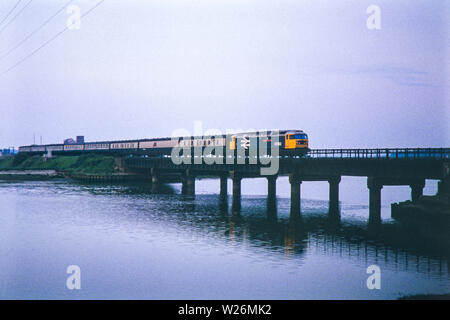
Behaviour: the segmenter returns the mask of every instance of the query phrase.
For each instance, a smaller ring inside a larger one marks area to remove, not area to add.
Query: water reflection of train
[[[177,146],[184,148],[223,148],[223,154],[229,154],[240,148],[245,149],[250,149],[264,143],[269,150],[272,146],[272,143],[276,144],[281,155],[303,155],[307,153],[309,143],[307,134],[301,130],[282,130],[280,131],[249,132],[227,135],[219,135],[207,137],[203,136],[180,137],[174,138],[162,138],[116,141],[108,141],[64,144],[32,145],[19,147],[19,153],[28,153],[35,154],[52,152],[56,154],[61,153],[74,154],[92,152],[110,152],[125,153],[129,152],[153,155],[170,155],[173,148]]]

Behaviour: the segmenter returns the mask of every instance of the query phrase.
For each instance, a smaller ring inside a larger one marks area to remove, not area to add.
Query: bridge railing
[[[308,153],[308,157],[315,158],[366,158],[403,159],[450,159],[450,148],[396,148],[394,149],[313,149]]]

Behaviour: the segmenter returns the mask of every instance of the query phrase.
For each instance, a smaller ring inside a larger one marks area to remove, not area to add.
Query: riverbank
[[[113,156],[96,155],[66,156],[61,156],[50,158],[45,158],[41,156],[27,156],[19,155],[4,158],[0,158],[0,180],[47,180],[55,178],[67,178],[85,182],[123,182],[139,180],[143,178],[137,174],[121,172],[123,171],[116,163]]]
[[[438,183],[438,191],[436,195],[432,196],[422,196],[412,201],[406,201],[398,203],[393,203],[391,206],[392,217],[399,220],[415,221],[420,223],[427,222],[448,226],[450,223],[450,178],[445,178]]]
[[[415,201],[407,201],[398,203],[394,203],[391,205],[392,217],[399,220],[405,219],[412,220],[410,219],[419,220],[426,219],[433,222],[440,223],[450,223],[450,205],[448,202],[448,197],[436,195],[437,196],[424,196]]]
[[[110,156],[96,155],[66,156],[61,156],[50,158],[45,158],[41,156],[28,156],[19,155],[15,156],[0,158],[0,179],[9,180],[13,179],[22,180],[45,180],[58,177],[70,177],[81,178],[85,176],[89,179],[93,176],[99,177],[122,176],[120,169],[115,164],[114,158]]]
[[[46,158],[42,156],[24,156],[20,154],[16,156],[0,158],[0,171],[37,170],[52,170],[71,173],[100,174],[112,174],[120,171],[115,165],[114,158],[110,156],[96,155],[66,156],[59,156],[51,158]]]

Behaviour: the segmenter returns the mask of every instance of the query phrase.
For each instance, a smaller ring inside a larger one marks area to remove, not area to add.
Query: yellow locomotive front
[[[284,149],[287,151],[298,151],[294,153],[307,153],[309,147],[309,143],[307,134],[302,131],[298,131],[292,132],[293,131],[289,131],[284,134]],[[282,146],[283,148],[283,143]]]
[[[278,141],[279,151],[279,155],[287,155],[298,156],[306,154],[309,150],[309,144],[308,135],[301,130],[283,130],[276,132],[277,137],[274,136],[275,132],[268,131],[263,134],[265,140],[268,144],[266,148],[270,149],[272,141]],[[236,150],[237,147],[241,147],[245,149],[251,148],[252,142],[258,144],[258,139],[251,139],[261,133],[248,132],[250,133],[243,133],[232,135],[229,147],[232,150]]]

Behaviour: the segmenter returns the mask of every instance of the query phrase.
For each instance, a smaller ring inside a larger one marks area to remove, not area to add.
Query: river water
[[[299,219],[291,219],[289,212],[289,183],[284,179],[279,179],[276,211],[268,208],[264,194],[267,188],[264,179],[243,180],[242,208],[239,214],[231,213],[231,197],[225,202],[218,197],[219,180],[198,180],[196,197],[181,196],[179,184],[169,185],[153,195],[145,185],[80,184],[64,180],[22,182],[0,181],[0,299],[307,299],[394,299],[405,295],[422,294],[440,294],[450,292],[450,275],[448,229],[442,226],[406,225],[390,219],[389,202],[406,200],[409,196],[408,188],[383,188],[382,225],[368,225],[367,187],[364,179],[344,179],[341,183],[341,219],[328,214],[327,185],[322,183],[302,184],[302,213]],[[70,290],[66,287],[67,269],[71,264],[80,267],[81,290]],[[367,289],[367,267],[374,264],[380,267],[381,289]],[[425,193],[432,194],[436,191],[436,182],[427,181]]]

